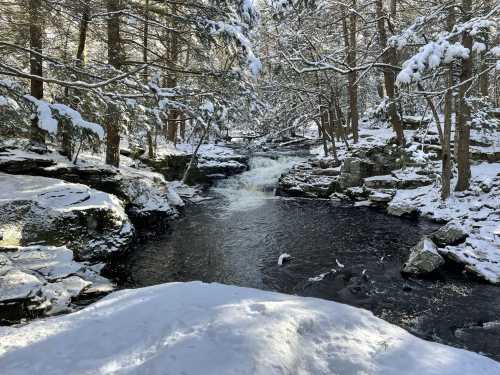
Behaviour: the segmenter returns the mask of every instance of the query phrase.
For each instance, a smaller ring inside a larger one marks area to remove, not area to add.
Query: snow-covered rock
[[[32,243],[44,243],[48,245],[59,246],[67,245],[79,259],[94,259],[105,258],[111,254],[123,252],[127,250],[133,238],[134,231],[120,201],[114,196],[90,188],[84,185],[67,183],[60,180],[35,176],[13,175],[0,173],[0,231],[3,235],[0,245],[28,245]]]
[[[419,243],[410,250],[410,254],[407,262],[403,265],[402,272],[407,274],[418,275],[424,275],[435,271],[446,262],[438,252],[437,246],[435,244],[430,238],[424,237]]]
[[[20,328],[0,327],[0,373],[12,375],[32,374],[36,373],[58,375],[110,373],[161,374],[211,375],[240,374],[264,375],[283,374],[400,374],[437,375],[474,374],[491,375],[500,373],[500,364],[481,355],[416,338],[404,330],[375,317],[370,312],[333,302],[310,298],[304,298],[224,285],[194,282],[165,284],[142,289],[119,291],[77,313],[35,322]]]
[[[83,279],[78,276],[72,276],[53,283],[49,283],[42,288],[42,295],[50,302],[50,306],[45,313],[48,315],[52,315],[64,312],[71,311],[70,306],[72,298],[79,296],[85,289],[89,287],[92,283]]]
[[[368,200],[372,202],[379,203],[387,203],[391,201],[393,196],[394,195],[386,192],[374,191],[368,196]]]
[[[387,213],[391,215],[400,217],[405,216],[413,216],[411,217],[418,215],[418,208],[413,204],[409,202],[403,201],[398,201],[393,199],[388,205],[387,209]]]
[[[327,198],[335,191],[337,184],[338,176],[334,176],[321,174],[312,173],[315,169],[310,161],[297,164],[279,178],[278,184],[275,195],[284,196],[318,198]]]
[[[382,176],[377,176],[369,177],[364,179],[364,184],[367,188],[376,189],[392,189],[396,187],[398,183],[398,179],[390,175],[386,175]]]
[[[397,179],[397,187],[401,189],[412,189],[424,186],[431,185],[434,180],[425,174],[420,174],[424,172],[424,171],[418,168],[406,168],[397,170],[391,172],[391,175]]]
[[[457,246],[447,246],[438,250],[445,257],[464,265],[465,270],[483,279],[496,284],[500,284],[500,236],[494,233],[500,230],[499,221],[485,221],[469,229],[468,236],[464,242]]]
[[[455,222],[449,222],[431,235],[431,239],[439,246],[457,245],[461,243],[466,239],[468,235],[461,225]]]
[[[363,179],[374,175],[375,164],[369,160],[362,159],[362,158],[353,157],[351,158],[346,158],[342,166],[341,171],[339,182],[342,189],[361,185]]]
[[[72,251],[65,247],[42,246],[38,245],[27,247],[0,247],[0,319],[8,323],[17,322],[22,319],[71,311],[71,304],[73,299],[82,295],[93,295],[110,292],[114,288],[112,283],[100,275],[96,267],[74,261]],[[109,286],[105,290],[104,286]]]
[[[60,155],[54,152],[41,156],[18,147],[20,145],[12,145],[0,152],[0,171],[16,174],[25,174],[35,176],[40,176],[59,179],[67,182],[84,184],[94,189],[114,195],[123,201],[126,212],[134,224],[151,229],[155,224],[163,228],[169,219],[174,218],[178,213],[176,208],[183,205],[177,200],[170,200],[174,197],[169,192],[168,185],[160,174],[132,167],[133,159],[122,157],[122,164],[119,169],[105,164],[98,160],[94,160],[87,155],[82,155],[79,162],[75,164],[71,163]]]
[[[238,154],[232,149],[221,145],[203,144],[198,151],[196,160],[191,169],[188,183],[204,183],[223,178],[243,172],[248,169],[248,156]],[[174,149],[173,145],[160,145],[158,150],[156,159],[152,159],[141,158],[143,162],[157,172],[162,174],[168,180],[181,180],[195,150],[194,146],[187,144],[177,144]]]

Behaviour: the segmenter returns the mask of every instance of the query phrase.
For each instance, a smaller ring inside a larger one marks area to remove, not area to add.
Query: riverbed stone
[[[468,234],[461,225],[455,222],[450,222],[435,232],[431,236],[432,240],[439,246],[445,247],[446,246],[452,246],[457,245],[465,241],[468,236]]]
[[[410,254],[407,262],[403,265],[402,272],[406,274],[417,275],[423,275],[431,273],[435,271],[445,263],[444,259],[438,252],[436,244],[428,237],[424,237],[419,243],[410,250]]]

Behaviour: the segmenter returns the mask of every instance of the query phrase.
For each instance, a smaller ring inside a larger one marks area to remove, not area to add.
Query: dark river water
[[[242,175],[225,180],[207,193],[214,199],[187,206],[184,218],[174,223],[168,234],[139,247],[120,265],[122,287],[141,287],[165,282],[198,280],[224,283],[332,300],[368,309],[381,318],[398,325],[421,337],[484,353],[500,361],[500,288],[468,279],[457,270],[446,270],[432,280],[403,279],[399,271],[407,257],[409,250],[422,236],[435,230],[437,226],[427,221],[413,221],[393,217],[369,208],[360,208],[324,200],[293,199],[274,197],[272,190],[281,172],[294,162],[293,158],[268,159],[259,157],[252,160],[252,169]],[[278,266],[278,257],[284,253],[290,254],[292,258],[282,266]]]

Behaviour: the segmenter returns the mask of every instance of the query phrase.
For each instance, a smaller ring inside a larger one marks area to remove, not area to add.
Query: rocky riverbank
[[[469,191],[452,194],[448,201],[443,202],[440,198],[440,163],[434,146],[419,131],[407,131],[406,136],[409,141],[405,148],[399,148],[387,137],[371,134],[369,129],[364,129],[362,142],[349,150],[339,149],[339,162],[329,158],[315,158],[299,164],[280,178],[277,195],[352,201],[354,206],[370,206],[384,209],[389,215],[427,218],[446,225],[432,237],[423,239],[409,254],[408,261],[402,271],[417,276],[429,275],[449,263],[460,264],[465,272],[495,284],[500,283],[500,164],[495,158],[498,145],[487,143],[488,139],[481,138],[481,149],[488,148],[487,157],[475,161],[472,167],[472,182]],[[479,140],[475,142],[473,136],[473,144],[480,144]],[[435,138],[431,130],[430,139]]]
[[[22,141],[11,141],[0,144],[0,266],[0,324],[16,323],[25,319],[71,311],[79,300],[91,298],[112,291],[115,287],[112,281],[102,276],[101,272],[107,262],[128,252],[136,238],[164,232],[170,221],[180,216],[184,203],[177,191],[182,194],[190,189],[177,182],[168,182],[166,178],[186,167],[180,164],[178,170],[171,166],[169,156],[163,155],[156,160],[147,162],[123,156],[121,168],[114,168],[106,165],[94,155],[84,153],[76,164],[69,162],[55,151],[40,154],[30,149],[29,144]],[[247,158],[227,148],[204,146],[195,167],[196,180],[206,182],[231,175],[247,169]],[[177,160],[186,160],[191,155],[181,151],[176,154]]]

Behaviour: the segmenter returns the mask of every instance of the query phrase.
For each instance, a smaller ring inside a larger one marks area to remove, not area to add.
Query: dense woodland
[[[404,145],[402,117],[406,114],[430,113],[435,119],[443,149],[443,199],[449,195],[452,160],[456,161],[459,178],[455,190],[463,190],[469,187],[470,166],[468,155],[470,126],[480,126],[489,109],[496,107],[500,100],[498,77],[500,48],[498,29],[499,5],[494,1],[348,1],[344,2],[292,0],[288,1],[96,1],[90,0],[71,1],[31,0],[1,2],[0,65],[2,104],[2,135],[21,134],[30,137],[34,144],[55,143],[69,159],[74,159],[81,147],[105,147],[107,164],[119,166],[119,140],[126,137],[134,143],[147,146],[149,157],[154,157],[156,144],[161,137],[170,142],[193,142],[211,137],[222,139],[236,129],[254,137],[315,122],[325,142],[325,152],[335,153],[335,140],[358,143],[360,117],[367,115],[391,123],[397,144]],[[449,147],[453,128],[456,140],[453,156]],[[106,139],[99,140],[102,132],[94,123],[102,126]]]

